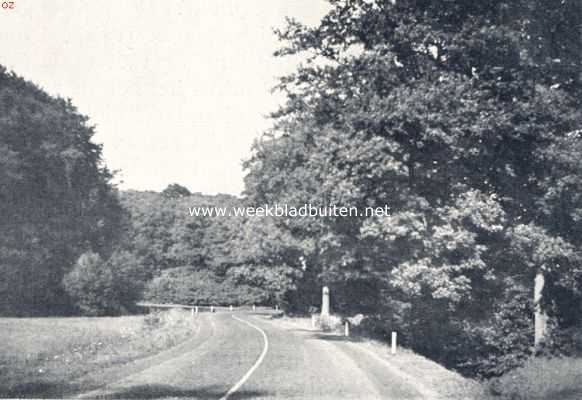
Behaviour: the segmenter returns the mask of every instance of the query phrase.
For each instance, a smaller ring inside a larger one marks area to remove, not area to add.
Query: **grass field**
[[[107,317],[91,318],[0,318],[0,397],[59,397],[83,389],[70,383],[92,373],[152,355],[183,342],[194,333],[194,322],[187,312],[173,310],[158,314],[143,316]]]

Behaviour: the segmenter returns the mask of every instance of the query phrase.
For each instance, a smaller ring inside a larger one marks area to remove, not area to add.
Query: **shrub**
[[[562,354],[571,356],[582,357],[582,325],[578,325],[562,330],[558,331],[554,337],[556,343]]]
[[[354,327],[353,332],[382,340],[389,340],[391,331],[398,331],[400,344],[461,373],[466,376],[487,378],[501,375],[521,365],[532,354],[533,336],[533,307],[529,292],[517,285],[512,285],[505,295],[499,299],[493,307],[489,316],[481,315],[471,318],[465,313],[451,310],[437,299],[428,298],[410,303],[393,300],[385,300],[380,313],[366,316],[358,327]]]
[[[319,316],[316,317],[316,326],[320,329],[326,332],[340,332],[343,326],[342,319],[341,317],[334,315],[330,315],[325,317]]]
[[[98,254],[91,252],[81,255],[74,267],[63,279],[63,286],[81,312],[86,315],[118,315],[133,309],[135,302],[139,296],[141,287],[140,280],[136,273],[137,266],[128,253],[115,253],[108,262],[104,262]]]
[[[474,325],[467,323],[463,324],[462,334],[465,342],[465,347],[458,350],[462,352],[457,367],[466,374],[487,377],[499,376],[517,367],[521,366],[532,353],[534,336],[533,317],[534,312],[529,293],[520,290],[511,292],[511,295],[498,304],[491,319],[478,325]]]

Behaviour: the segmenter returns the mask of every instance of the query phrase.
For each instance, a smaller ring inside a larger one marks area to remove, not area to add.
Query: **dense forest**
[[[280,79],[277,89],[286,94],[286,103],[271,115],[272,127],[257,140],[244,166],[247,172],[244,197],[194,194],[180,184],[171,184],[162,192],[116,191],[102,159],[101,148],[91,141],[94,130],[68,100],[51,97],[34,85],[5,70],[0,70],[0,271],[0,311],[6,315],[81,313],[95,315],[127,313],[139,299],[196,304],[278,304],[289,312],[306,313],[318,306],[321,285],[332,287],[334,311],[344,315],[365,314],[361,329],[378,338],[399,330],[406,346],[470,375],[495,376],[517,366],[532,353],[567,354],[582,350],[576,331],[582,328],[582,198],[582,3],[570,1],[544,0],[433,1],[330,0],[331,9],[316,27],[308,27],[292,19],[276,33],[282,45],[275,57],[301,55],[305,60],[294,73]],[[308,203],[323,206],[390,207],[390,216],[321,218],[191,217],[187,207],[283,204],[298,207]],[[535,309],[548,318],[548,333],[541,346],[533,347]],[[533,304],[535,276],[545,280],[540,304]]]

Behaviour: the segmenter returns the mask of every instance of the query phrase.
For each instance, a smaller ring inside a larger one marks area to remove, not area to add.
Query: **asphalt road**
[[[200,314],[195,337],[182,347],[183,351],[150,367],[110,383],[102,388],[79,396],[79,398],[174,399],[208,399],[224,400],[257,399],[359,399],[385,399],[396,400],[429,398],[418,386],[392,368],[380,357],[361,348],[340,336],[328,335],[305,329],[301,329],[271,320],[268,315],[223,312],[214,314]]]

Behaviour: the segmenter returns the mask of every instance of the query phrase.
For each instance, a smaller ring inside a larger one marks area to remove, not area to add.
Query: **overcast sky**
[[[277,59],[271,56],[278,45],[271,28],[283,26],[285,16],[292,16],[309,24],[315,24],[327,10],[327,3],[320,0],[15,0],[15,10],[0,10],[0,63],[53,94],[71,98],[82,113],[88,115],[97,129],[95,141],[103,144],[106,163],[111,170],[122,170],[117,179],[121,188],[161,190],[168,184],[175,182],[185,185],[193,192],[239,194],[243,187],[241,160],[248,157],[252,141],[270,124],[263,116],[276,108],[282,97],[270,93],[277,77],[293,70],[294,60]]]

